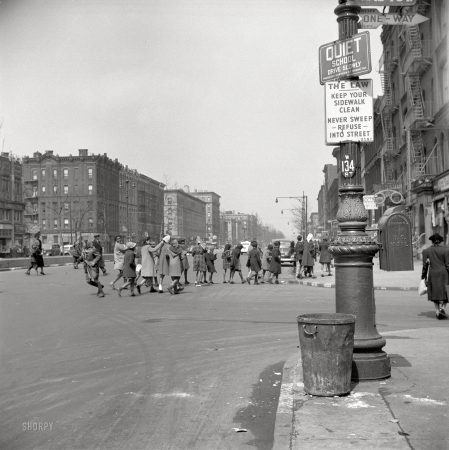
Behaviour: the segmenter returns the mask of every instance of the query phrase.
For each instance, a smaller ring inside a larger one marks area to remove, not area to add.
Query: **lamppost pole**
[[[335,260],[336,306],[336,313],[354,314],[357,318],[355,328],[352,378],[356,380],[368,380],[388,378],[391,372],[389,357],[382,349],[386,343],[385,339],[377,332],[375,321],[375,304],[373,282],[373,258],[378,250],[378,246],[365,231],[368,215],[363,204],[364,189],[361,180],[360,155],[360,142],[345,142],[333,150],[333,155],[337,158],[339,174],[339,194],[341,201],[336,217],[338,221],[339,231],[337,237],[331,241],[329,249]],[[362,10],[355,0],[339,0],[339,4],[335,9],[339,30],[339,39],[349,38],[357,33],[358,14]],[[341,161],[349,158],[353,160],[355,169],[354,174],[350,177],[345,177],[341,167]]]

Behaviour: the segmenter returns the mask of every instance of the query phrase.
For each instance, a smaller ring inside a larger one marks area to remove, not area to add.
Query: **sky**
[[[19,156],[51,150],[60,155],[77,155],[80,148],[108,156],[156,180],[191,189],[216,191],[221,197],[221,209],[258,214],[263,223],[273,225],[288,237],[292,235],[289,211],[280,211],[300,205],[296,200],[282,199],[275,203],[275,197],[307,196],[309,212],[317,211],[317,197],[324,180],[323,166],[336,163],[331,146],[325,146],[324,119],[324,88],[319,82],[318,47],[339,38],[335,12],[336,0],[1,0],[0,7],[0,134],[3,150]],[[381,95],[380,76],[375,70],[382,52],[379,30],[370,30],[373,72],[362,77],[374,79],[374,96]]]

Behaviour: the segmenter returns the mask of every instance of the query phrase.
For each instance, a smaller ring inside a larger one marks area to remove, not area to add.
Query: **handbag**
[[[418,294],[421,296],[426,294],[428,290],[426,284],[429,276],[430,266],[430,262],[429,260],[426,277],[425,279],[421,279],[418,288]]]

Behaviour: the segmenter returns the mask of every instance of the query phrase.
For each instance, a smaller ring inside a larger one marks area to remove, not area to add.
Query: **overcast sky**
[[[168,174],[171,183],[215,191],[221,196],[222,209],[259,214],[263,222],[272,224],[290,237],[289,212],[280,213],[281,209],[295,206],[294,201],[285,200],[275,203],[275,196],[308,195],[309,211],[317,211],[317,196],[324,177],[322,170],[325,164],[335,164],[331,147],[324,145],[324,88],[319,84],[318,47],[339,38],[335,12],[336,0],[4,0],[0,4],[0,115],[3,150],[21,156],[51,149],[60,155],[77,154],[80,147],[118,159],[121,163],[163,182]],[[380,29],[371,31],[372,66],[375,70],[381,54]],[[374,78],[375,95],[381,94],[379,74],[374,70],[366,78]]]

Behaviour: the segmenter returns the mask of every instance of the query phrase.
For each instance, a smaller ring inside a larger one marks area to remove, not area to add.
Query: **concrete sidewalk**
[[[388,272],[379,268],[379,259],[374,257],[373,276],[374,288],[378,290],[409,290],[416,291],[421,278],[422,264],[421,260],[414,260],[414,270],[410,271]],[[282,267],[283,272],[281,275],[281,280],[285,280],[286,282],[319,287],[335,288],[335,268],[331,269],[332,276],[328,276],[327,272],[321,269],[321,265],[317,262],[314,267],[314,273],[317,278],[296,279],[293,274],[293,269],[286,267]]]
[[[296,354],[285,363],[275,429],[273,450],[297,449],[305,450],[350,449],[384,449],[449,450],[449,388],[446,382],[449,369],[449,360],[447,356],[447,343],[449,339],[449,328],[426,328],[385,333],[387,344],[384,350],[389,354],[392,368],[391,379],[353,384],[350,395],[342,397],[322,397],[310,396],[304,392],[303,375],[300,354]]]

